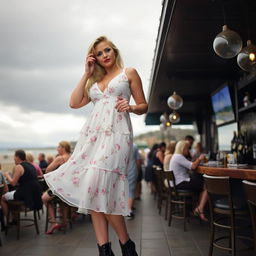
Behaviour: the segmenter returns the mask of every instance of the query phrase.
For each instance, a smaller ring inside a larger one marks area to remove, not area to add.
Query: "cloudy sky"
[[[79,132],[91,109],[92,104],[78,110],[69,108],[69,97],[84,71],[84,57],[90,42],[100,35],[106,35],[118,46],[121,52],[126,66],[135,67],[142,78],[145,94],[148,95],[149,82],[162,5],[162,0],[132,0],[126,1],[110,0],[106,1],[100,0],[91,1],[87,0],[46,0],[42,1],[36,0],[0,0],[0,88],[0,148],[23,146],[54,146],[61,140],[77,140]],[[135,135],[151,130],[159,129],[157,127],[145,127],[144,122],[144,116],[136,116],[132,114],[132,120]]]

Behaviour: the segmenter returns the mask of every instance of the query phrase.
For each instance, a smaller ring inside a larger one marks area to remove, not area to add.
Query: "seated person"
[[[38,156],[39,165],[41,169],[43,169],[47,168],[48,164],[46,160],[45,159],[45,154],[44,153],[40,153]]]
[[[39,165],[35,163],[34,162],[34,158],[32,154],[30,153],[26,153],[26,158],[27,162],[31,163],[35,168],[37,173],[38,178],[39,177],[43,176],[43,173]]]
[[[202,144],[200,142],[196,143],[196,144],[194,148],[194,152],[192,156],[192,160],[194,160],[198,158],[203,152]]]
[[[188,136],[185,136],[185,140],[189,145],[188,151],[186,157],[188,160],[192,160],[192,154],[191,150],[192,152],[192,147],[194,143],[194,137],[190,135],[186,135]]]
[[[8,214],[8,200],[16,200],[23,201],[26,207],[31,210],[38,210],[42,208],[41,193],[41,188],[37,178],[36,170],[34,166],[26,161],[26,153],[22,150],[17,150],[14,157],[15,163],[14,173],[12,178],[8,173],[3,173],[8,182],[13,186],[17,186],[17,189],[13,191],[5,193],[2,197],[1,204],[3,208],[4,214],[6,217]]]
[[[66,208],[64,204],[62,204],[61,209],[63,217],[62,220],[62,225],[58,224],[56,218],[54,209],[54,205],[52,203],[53,198],[54,200],[54,195],[50,189],[47,190],[47,191],[43,193],[42,198],[43,203],[44,203],[47,208],[51,224],[49,230],[45,233],[50,235],[53,234],[54,230],[58,230],[63,227],[65,228],[67,219],[67,206]],[[57,147],[58,155],[48,166],[46,169],[46,173],[51,172],[55,170],[60,166],[66,162],[67,162],[71,154],[71,147],[69,143],[65,141],[61,141]]]
[[[199,166],[200,161],[204,159],[204,154],[200,155],[194,162],[189,161],[186,157],[188,154],[189,148],[190,146],[188,142],[184,140],[182,140],[177,143],[174,154],[171,159],[169,167],[169,171],[173,171],[175,179],[176,187],[178,189],[191,190],[200,193],[199,197],[199,201],[197,206],[194,210],[194,214],[200,217],[204,221],[208,221],[204,214],[204,208],[207,201],[208,197],[207,191],[203,183],[203,179],[201,175],[193,171],[190,175],[189,170],[194,170]]]
[[[174,153],[176,144],[176,141],[171,141],[168,145],[164,154],[164,161],[163,165],[164,167],[164,171],[168,171],[169,167],[169,164],[172,157]]]
[[[7,192],[8,192],[8,186],[5,179],[3,174],[1,170],[1,163],[0,166],[0,186],[3,187],[3,194]],[[5,230],[5,226],[4,217],[1,205],[0,206],[0,217],[1,227],[1,231]],[[1,201],[2,194],[0,194],[0,199]]]
[[[47,158],[47,168],[48,166],[49,165],[53,162],[54,158],[52,155],[48,155]]]

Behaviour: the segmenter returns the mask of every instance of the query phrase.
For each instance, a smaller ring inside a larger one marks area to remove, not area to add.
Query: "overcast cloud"
[[[85,54],[90,43],[97,37],[101,35],[106,35],[117,45],[120,50],[126,66],[131,66],[137,69],[142,79],[145,95],[147,93],[162,5],[162,0],[137,0],[123,1],[111,0],[107,1],[99,0],[90,1],[82,0],[46,0],[42,1],[36,0],[0,0],[0,88],[0,147],[19,146],[37,146],[56,145],[60,139],[75,140],[92,107],[91,105],[78,110],[70,109],[68,105],[70,94],[83,73]],[[133,128],[135,135],[158,127],[144,127],[144,117],[132,115]]]

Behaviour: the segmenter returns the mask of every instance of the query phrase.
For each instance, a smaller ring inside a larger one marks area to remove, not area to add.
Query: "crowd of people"
[[[141,194],[141,190],[143,175],[145,180],[149,185],[151,192],[155,192],[155,177],[152,166],[160,166],[165,171],[173,171],[175,178],[176,187],[179,189],[189,189],[199,193],[199,197],[198,204],[193,213],[197,215],[204,221],[208,221],[204,214],[204,208],[207,201],[207,193],[204,186],[202,177],[197,173],[193,171],[200,163],[204,158],[202,151],[202,146],[198,142],[193,148],[194,138],[188,135],[184,139],[177,142],[172,140],[167,146],[164,142],[158,144],[154,144],[148,153],[146,157],[139,150],[135,143],[132,148],[131,159],[128,168],[129,200],[128,199],[129,214],[126,219],[132,220],[135,216],[135,199],[140,200]],[[57,155],[54,157],[46,156],[42,152],[38,156],[38,164],[34,162],[34,157],[30,152],[26,153],[22,150],[17,150],[14,155],[15,167],[12,174],[0,172],[0,182],[4,187],[4,193],[1,200],[1,204],[0,217],[2,230],[4,230],[5,224],[4,216],[8,215],[8,200],[20,200],[24,201],[26,207],[30,209],[41,209],[43,204],[47,208],[50,221],[50,225],[46,234],[52,234],[56,231],[66,226],[67,218],[67,208],[63,203],[60,208],[62,216],[62,223],[57,222],[52,202],[55,196],[50,189],[43,191],[39,184],[38,179],[45,174],[53,171],[66,162],[67,162],[71,155],[71,147],[69,143],[65,141],[61,141],[57,148]],[[78,209],[73,208],[73,214]]]
[[[207,192],[203,182],[203,176],[194,171],[198,166],[205,158],[205,156],[202,152],[202,148],[201,143],[197,143],[193,149],[192,147],[194,143],[194,138],[188,134],[184,139],[177,142],[172,141],[166,146],[165,142],[153,145],[148,155],[145,176],[145,180],[150,184],[150,188],[152,193],[156,191],[156,178],[154,174],[154,170],[153,166],[158,166],[165,171],[173,171],[175,179],[175,184],[177,189],[185,189],[194,191],[199,194],[198,201],[197,205],[193,211],[194,214],[200,217],[200,219],[204,221],[208,221],[204,213],[204,209],[208,199]]]
[[[40,210],[44,204],[47,209],[50,222],[50,226],[46,234],[53,234],[55,230],[59,230],[67,225],[67,207],[62,203],[60,207],[62,218],[61,217],[62,223],[57,222],[52,202],[55,196],[49,188],[44,192],[39,184],[39,179],[43,177],[43,174],[48,173],[53,171],[66,162],[67,162],[71,155],[71,145],[65,141],[61,141],[57,148],[57,153],[55,157],[49,156],[46,157],[44,153],[40,153],[38,156],[38,163],[35,163],[33,154],[20,150],[15,151],[14,158],[15,166],[12,173],[5,172],[1,171],[1,164],[0,167],[0,185],[4,186],[3,194],[1,200],[0,214],[1,226],[2,231],[4,231],[6,226],[6,220],[5,218],[8,214],[8,200],[15,200],[24,201],[25,206],[29,209],[34,210]],[[131,159],[128,168],[129,200],[128,199],[129,211],[130,212],[126,219],[132,220],[135,216],[135,199],[140,199],[141,193],[141,188],[143,160],[138,148],[134,143],[132,150]],[[75,216],[76,209],[72,207],[72,211]],[[15,222],[10,215],[10,223]]]
[[[53,171],[69,159],[71,152],[71,146],[69,142],[61,141],[57,148],[57,154],[55,157],[49,156],[46,157],[44,153],[40,153],[38,156],[38,164],[34,162],[34,157],[30,152],[26,152],[23,150],[16,150],[14,156],[15,166],[12,173],[0,171],[0,185],[4,186],[3,194],[0,199],[1,199],[0,215],[2,232],[6,227],[7,216],[9,211],[8,206],[8,201],[13,200],[23,201],[26,208],[32,210],[41,210],[44,203],[47,208],[51,224],[49,229],[45,234],[52,234],[55,229],[59,229],[65,225],[66,225],[66,208],[63,212],[62,224],[57,224],[55,217],[53,205],[50,203],[54,197],[50,190],[44,191],[38,180],[43,178],[43,174]],[[15,222],[12,215],[9,219],[9,224]],[[1,164],[0,169],[1,171]]]

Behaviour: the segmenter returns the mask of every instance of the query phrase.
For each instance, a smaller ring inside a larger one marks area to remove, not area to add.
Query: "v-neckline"
[[[101,90],[98,84],[98,82],[96,82],[96,85],[99,91],[103,94],[108,88],[110,83],[117,77],[123,73],[124,69],[122,69],[122,71],[111,79],[109,81],[107,84],[106,88],[103,90]]]

